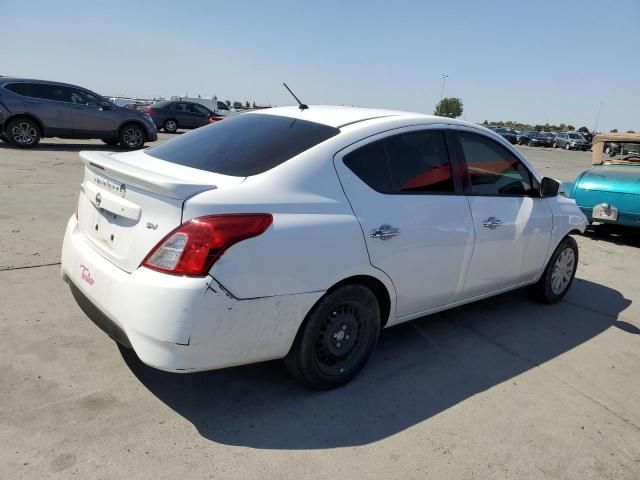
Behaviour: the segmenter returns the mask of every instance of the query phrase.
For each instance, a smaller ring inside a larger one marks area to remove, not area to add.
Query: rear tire
[[[37,145],[41,138],[41,134],[40,129],[36,122],[29,118],[22,117],[24,118],[17,118],[9,122],[5,131],[6,136],[9,142],[14,146],[20,148],[31,148]]]
[[[561,300],[569,289],[572,283],[576,273],[579,256],[578,247],[576,241],[571,237],[567,235],[560,243],[552,255],[542,276],[538,282],[532,286],[532,292],[536,299],[544,303],[553,304]]]
[[[284,360],[288,369],[295,377],[316,389],[328,389],[335,388],[348,382],[360,371],[370,356],[377,343],[381,327],[380,308],[376,297],[369,289],[361,285],[345,285],[325,295],[314,307],[305,320],[298,333],[290,351]]]
[[[123,126],[120,131],[119,140],[121,146],[129,150],[142,149],[146,140],[146,135],[142,127],[136,124],[131,123]]]
[[[172,119],[168,119],[164,122],[163,127],[163,129],[168,133],[172,134],[177,132],[178,128],[178,124],[176,120]]]

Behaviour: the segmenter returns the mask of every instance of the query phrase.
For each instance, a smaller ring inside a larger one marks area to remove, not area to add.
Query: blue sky
[[[175,1],[46,1],[0,0],[0,74],[59,80],[82,85],[103,94],[139,96],[202,95],[280,105],[293,103],[280,84],[285,80],[304,102],[394,108],[431,113],[440,96],[442,72],[448,75],[444,96],[459,96],[464,102],[464,118],[473,121],[510,119],[534,123],[567,123],[594,128],[599,103],[603,101],[598,130],[615,128],[640,130],[640,0],[582,1],[386,1]]]

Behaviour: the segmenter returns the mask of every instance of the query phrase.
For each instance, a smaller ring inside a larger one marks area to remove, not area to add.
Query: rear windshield
[[[174,163],[211,172],[233,176],[249,176],[262,173],[278,165],[339,133],[338,129],[330,126],[293,118],[273,115],[244,113],[192,131],[157,146],[149,148],[144,152],[154,157]]]

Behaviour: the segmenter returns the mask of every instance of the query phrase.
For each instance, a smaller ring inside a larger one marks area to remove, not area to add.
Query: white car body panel
[[[559,196],[551,198],[499,198],[459,195],[384,195],[371,190],[342,163],[342,157],[362,145],[391,134],[425,128],[456,129],[482,133],[510,150],[541,180],[523,156],[496,133],[466,122],[411,113],[343,107],[311,106],[307,111],[292,107],[251,112],[243,115],[278,115],[312,121],[340,128],[339,134],[264,173],[244,178],[221,175],[178,165],[152,157],[142,151],[124,154],[81,153],[86,168],[78,206],[79,221],[73,216],[67,225],[62,254],[62,276],[123,331],[144,363],[169,371],[205,370],[285,357],[306,315],[328,289],[353,277],[366,277],[381,284],[388,295],[390,313],[382,320],[388,326],[536,282],[558,243],[571,231],[584,231],[587,220],[572,200]],[[162,273],[140,266],[145,257],[169,232],[190,219],[223,213],[271,213],[274,222],[262,235],[236,243],[216,261],[207,276],[193,278]],[[387,241],[369,238],[369,231],[385,223],[400,228],[402,234]],[[502,219],[502,226],[494,230],[483,229],[482,221],[491,215]],[[126,195],[121,195],[120,184],[126,184]]]

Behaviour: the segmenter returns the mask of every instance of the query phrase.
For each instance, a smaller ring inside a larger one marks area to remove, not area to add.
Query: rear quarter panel
[[[243,241],[231,247],[214,265],[210,273],[233,296],[241,299],[324,291],[343,279],[355,275],[368,275],[378,279],[386,286],[392,300],[392,311],[395,304],[395,293],[391,281],[381,271],[370,265],[361,228],[340,186],[332,160],[336,148],[322,144],[267,172],[249,178],[240,185],[204,192],[188,200],[184,207],[184,220],[217,213],[272,213],[274,222],[267,231],[258,237]]]

